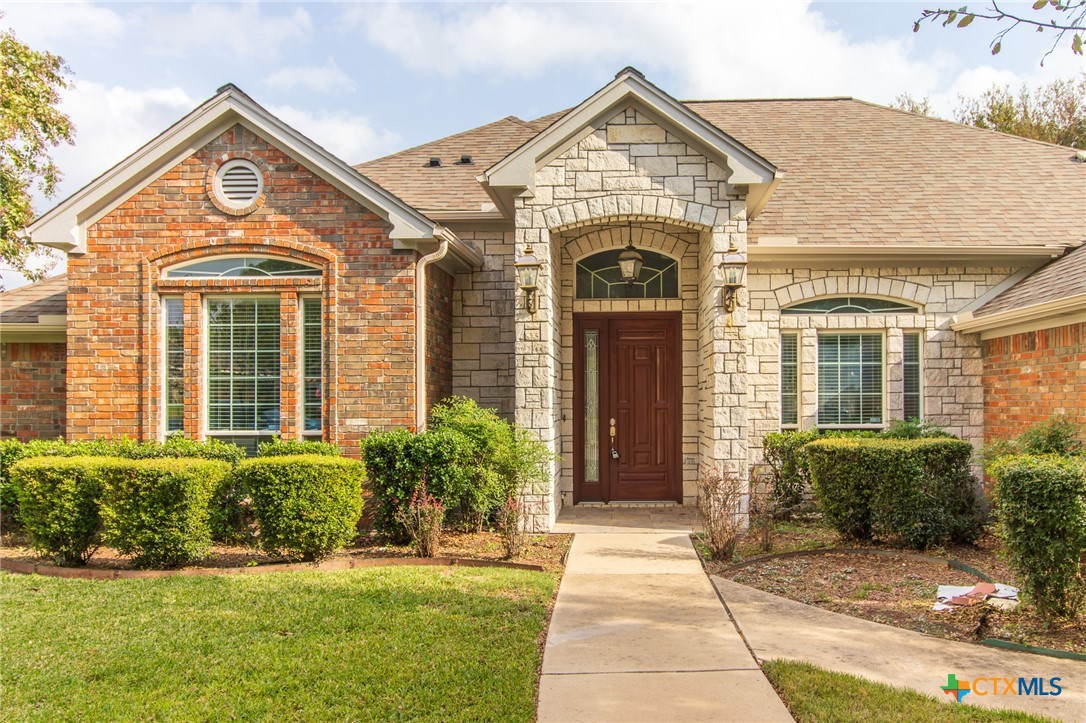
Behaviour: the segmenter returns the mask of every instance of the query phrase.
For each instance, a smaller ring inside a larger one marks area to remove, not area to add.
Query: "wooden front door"
[[[681,360],[680,315],[676,313],[631,313],[606,315],[583,314],[574,316],[574,501],[681,501],[680,456],[681,432]]]

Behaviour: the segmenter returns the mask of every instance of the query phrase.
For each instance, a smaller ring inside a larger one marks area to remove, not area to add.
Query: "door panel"
[[[680,460],[681,388],[679,317],[675,313],[653,314],[582,315],[575,318],[574,451],[575,502],[595,500],[606,501],[681,501]],[[591,346],[594,340],[599,340],[598,357]],[[612,418],[615,438],[610,437]]]

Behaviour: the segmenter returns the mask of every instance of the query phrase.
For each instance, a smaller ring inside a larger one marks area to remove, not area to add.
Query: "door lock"
[[[616,426],[616,422],[615,418],[610,418],[609,422],[610,424],[610,433],[611,447],[610,452],[611,458],[616,460],[619,459],[619,453],[615,448]]]

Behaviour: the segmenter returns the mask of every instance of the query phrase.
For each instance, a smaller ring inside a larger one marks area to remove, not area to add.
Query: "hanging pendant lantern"
[[[621,278],[628,284],[632,284],[639,279],[640,274],[643,264],[643,256],[637,251],[632,242],[632,225],[628,227],[628,244],[625,248],[619,255],[618,262]]]

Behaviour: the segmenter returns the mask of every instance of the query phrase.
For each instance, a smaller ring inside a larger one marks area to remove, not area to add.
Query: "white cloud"
[[[911,34],[857,40],[838,30],[808,1],[771,2],[622,3],[620,13],[611,3],[567,3],[542,6],[511,3],[438,6],[427,4],[355,5],[344,9],[344,25],[364,33],[367,40],[415,70],[451,77],[475,73],[504,78],[528,78],[573,69],[603,78],[628,63],[642,68],[652,80],[662,69],[668,72],[667,90],[680,98],[720,98],[848,95],[888,104],[900,93],[931,97],[937,111],[950,114],[959,93],[976,95],[994,82],[1037,83],[1053,77],[1054,66],[1072,65],[1070,53],[1048,59],[1044,73],[1024,74],[984,66],[969,68],[952,52],[920,53]]]
[[[117,41],[125,31],[125,22],[119,14],[108,8],[101,7],[84,0],[69,2],[16,2],[0,3],[0,8],[5,14],[2,25],[11,27],[19,39],[32,47],[58,52],[58,45],[74,40],[94,45],[106,45]]]
[[[401,143],[399,135],[395,132],[374,127],[369,119],[364,116],[343,112],[315,111],[303,110],[287,105],[268,107],[272,113],[338,157],[351,164],[362,162],[397,150]]]
[[[238,4],[203,3],[197,2],[180,11],[173,11],[176,6],[169,4],[157,4],[141,9],[140,17],[142,41],[149,54],[188,57],[200,52],[246,60],[265,60],[276,57],[285,45],[298,43],[309,38],[313,30],[312,18],[304,8],[296,7],[288,12],[265,13],[259,3],[249,2]],[[284,7],[273,5],[277,9]]]
[[[285,67],[271,74],[262,82],[267,86],[278,91],[288,91],[297,88],[304,88],[325,93],[334,91],[353,92],[357,87],[353,79],[344,72],[340,68],[333,58],[329,58],[323,66],[314,65]]]
[[[199,103],[179,87],[152,88],[140,90],[85,81],[80,81],[64,93],[60,109],[70,117],[76,129],[75,146],[59,146],[52,154],[64,176],[56,198],[51,201],[36,199],[35,210],[44,211],[59,199],[63,199],[153,138],[195,107]]]

